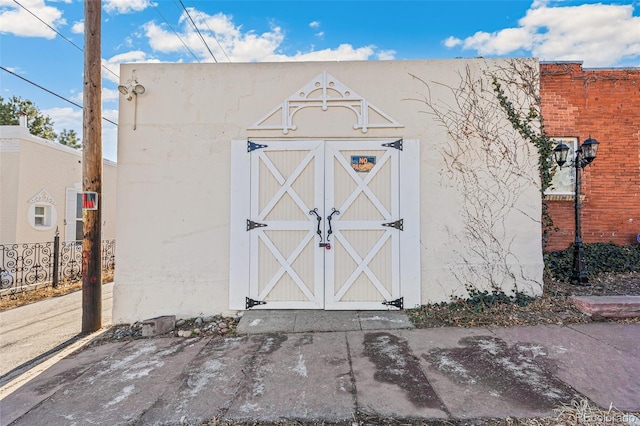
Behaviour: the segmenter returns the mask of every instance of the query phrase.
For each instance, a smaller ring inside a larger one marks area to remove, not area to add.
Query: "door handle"
[[[328,242],[330,237],[333,232],[332,233],[331,221],[334,214],[340,215],[340,211],[339,211],[334,208],[332,208],[332,210],[331,214],[327,217],[328,225],[327,238],[327,242]]]
[[[316,234],[319,235],[320,239],[320,243],[322,244],[323,238],[322,233],[320,228],[320,224],[322,219],[318,213],[318,208],[314,208],[314,209],[309,211],[309,215],[313,216],[314,215],[316,216],[317,224],[317,229]]]

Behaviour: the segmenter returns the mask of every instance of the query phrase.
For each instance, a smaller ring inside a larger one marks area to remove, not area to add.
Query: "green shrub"
[[[586,269],[589,276],[593,276],[605,272],[619,273],[640,271],[640,244],[636,244],[625,246],[621,246],[611,243],[593,243],[584,245]],[[546,268],[556,280],[567,280],[571,275],[573,267],[573,247],[571,246],[565,250],[547,253],[544,254],[544,262]]]

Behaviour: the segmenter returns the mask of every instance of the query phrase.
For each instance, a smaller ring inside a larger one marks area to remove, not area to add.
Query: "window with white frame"
[[[46,190],[41,190],[28,201],[30,205],[27,211],[27,219],[30,226],[39,231],[45,231],[50,229],[57,224],[57,214],[55,206],[56,202],[48,193]]]
[[[34,222],[35,226],[46,226],[47,224],[47,218],[46,211],[47,207],[45,206],[40,206],[36,205],[35,207],[34,216]]]
[[[551,160],[553,177],[552,178],[550,187],[545,192],[546,197],[555,196],[573,197],[575,189],[575,176],[574,163],[578,140],[574,137],[553,137],[551,140],[554,147],[561,143],[563,143],[569,147],[569,151],[567,157],[567,162],[561,167],[557,165],[553,156]]]

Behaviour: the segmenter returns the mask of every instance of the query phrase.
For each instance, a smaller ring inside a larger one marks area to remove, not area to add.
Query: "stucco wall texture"
[[[496,234],[510,253],[501,260],[509,267],[517,268],[517,274],[502,274],[497,282],[477,271],[482,270],[495,278],[493,266],[470,248],[465,232],[464,199],[447,174],[442,151],[451,145],[450,137],[417,100],[430,96],[439,105],[456,105],[451,88],[460,86],[460,78],[468,72],[491,87],[487,72],[507,65],[505,60],[454,60],[220,64],[123,64],[119,73],[124,84],[135,80],[146,87],[145,93],[132,100],[120,99],[118,136],[117,239],[118,243],[114,298],[114,323],[121,323],[172,314],[185,318],[206,314],[229,313],[229,288],[240,284],[230,281],[230,209],[232,141],[251,138],[289,140],[345,138],[360,139],[402,138],[419,141],[419,169],[416,195],[420,198],[419,254],[420,282],[402,284],[420,286],[422,303],[446,301],[453,295],[466,292],[460,276],[472,279],[479,289],[500,285],[508,292],[517,287],[522,291],[538,295],[542,287],[542,252],[540,234],[541,205],[536,153],[522,141],[515,143],[527,180],[514,206],[501,220],[502,229]],[[250,129],[263,117],[325,71],[402,124],[397,127],[368,129],[366,133],[354,127],[355,115],[344,108],[308,109],[295,116],[297,128],[285,134],[279,129]],[[536,59],[525,59],[529,66],[538,67]],[[423,82],[431,82],[430,93]],[[510,129],[506,119],[500,125]],[[407,226],[403,232],[417,232]],[[251,263],[247,252],[246,267]]]

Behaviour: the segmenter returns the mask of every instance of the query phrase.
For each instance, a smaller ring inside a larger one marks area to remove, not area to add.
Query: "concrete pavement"
[[[77,338],[81,332],[82,312],[82,291],[77,291],[66,295],[51,298],[5,311],[0,312],[0,351],[2,355],[2,361],[0,365],[0,385],[30,367],[33,359],[39,359],[50,351],[55,352],[55,348]],[[112,302],[113,294],[113,282],[102,285],[102,319],[103,327],[109,327],[111,323]]]
[[[154,425],[196,424],[207,419],[270,421],[289,419],[350,423],[361,413],[397,418],[462,420],[489,417],[497,418],[554,416],[553,409],[576,398],[587,398],[603,408],[615,407],[627,413],[640,411],[640,324],[596,323],[590,325],[493,328],[447,328],[412,330],[387,329],[327,332],[273,333],[224,338],[155,338],[107,344],[78,351],[56,363],[50,368],[0,401],[0,425],[26,425],[121,424]]]

